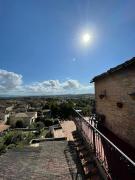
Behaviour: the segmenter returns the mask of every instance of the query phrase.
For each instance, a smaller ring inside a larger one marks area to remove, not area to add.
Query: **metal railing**
[[[90,117],[90,120],[88,121],[78,112],[74,109],[74,110],[76,113],[77,117],[75,118],[74,118],[77,129],[81,132],[81,134],[83,137],[93,150],[94,153],[96,157],[104,169],[109,179],[122,179],[122,177],[126,177],[131,179],[135,179],[135,162],[129,157],[112,142],[102,133],[97,129],[94,122],[96,121],[96,118],[94,117]],[[119,172],[118,169],[118,165],[119,166]],[[123,171],[122,174],[120,171]]]

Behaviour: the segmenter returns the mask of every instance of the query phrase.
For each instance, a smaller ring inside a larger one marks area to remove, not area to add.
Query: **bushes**
[[[40,121],[36,123],[35,122],[35,127],[40,130],[40,129],[44,128],[44,123]]]
[[[6,151],[6,146],[4,144],[0,144],[0,154],[3,153],[7,152]]]
[[[37,121],[33,123],[32,122],[31,127],[34,127],[38,129],[42,129],[42,128],[51,126],[55,123],[53,123],[53,119],[40,118],[42,119],[37,118],[36,120]]]
[[[44,119],[46,118],[42,119],[41,121],[37,121],[33,123],[28,127],[31,128],[35,128],[40,131],[41,130],[45,127],[47,127],[58,124],[59,123],[58,119]]]
[[[15,148],[15,144],[10,144],[9,146],[8,144],[8,149],[12,149]]]
[[[12,139],[13,137],[11,133],[9,133],[5,135],[4,138],[4,144],[7,146],[12,143]]]
[[[6,144],[5,146],[2,138],[0,138],[0,153],[4,153],[6,150],[5,151],[6,148]]]
[[[2,137],[0,137],[0,153],[6,152],[6,149],[10,149],[13,148],[17,146],[17,147],[19,146],[23,147],[24,145],[29,143],[31,139],[35,138],[35,135],[31,132],[15,131],[11,131],[7,133]]]
[[[49,120],[50,119],[46,120],[45,121],[44,123],[46,127],[52,126],[53,125],[53,121],[51,119]]]
[[[3,138],[4,142],[4,143],[7,147],[9,144],[15,144],[20,141],[22,141],[24,137],[23,138],[24,134],[23,136],[22,132],[17,132],[11,131],[6,134],[5,135]]]
[[[31,142],[29,141],[33,139],[34,137],[35,139],[35,136],[32,132],[28,132],[25,136],[25,142],[27,143]]]
[[[62,118],[66,118],[64,119],[68,118],[73,115],[73,109],[72,111],[73,105],[72,101],[68,101],[70,102],[62,103],[58,106],[56,103],[55,105],[55,103],[51,105],[51,113],[53,118],[58,118],[58,117]]]
[[[9,148],[10,149],[16,146],[17,142],[20,142],[18,141],[22,140],[21,134],[19,133],[13,132],[11,131],[9,132],[2,137],[0,137],[0,153],[2,153],[6,152],[6,149]]]
[[[58,119],[55,119],[53,123],[53,125],[59,124],[59,123]]]

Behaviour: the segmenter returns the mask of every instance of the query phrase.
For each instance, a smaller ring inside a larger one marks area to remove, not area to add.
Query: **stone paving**
[[[68,121],[65,121],[61,122],[61,124],[63,131],[65,135],[66,138],[67,136],[67,140],[70,141],[74,141],[74,139],[72,133],[73,132],[76,130],[76,127],[74,122],[72,121],[66,120]]]
[[[64,138],[65,136],[63,132],[63,129],[54,129],[53,134],[55,139],[56,138]]]
[[[67,180],[73,179],[73,175],[75,178],[77,171],[77,157],[76,153],[73,149],[71,150],[68,142],[66,141],[48,141],[40,143],[39,142],[39,147],[26,147],[22,149],[10,150],[6,153],[1,156],[0,159],[0,180],[39,180],[37,179],[44,180],[64,180],[62,179]]]

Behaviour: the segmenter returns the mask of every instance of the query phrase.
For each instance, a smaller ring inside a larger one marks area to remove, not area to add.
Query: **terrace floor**
[[[48,141],[40,142],[41,143],[32,144],[32,146],[27,146],[23,148],[9,150],[8,152],[0,156],[0,180],[38,180],[68,180],[81,179],[100,180],[102,179],[99,174],[97,167],[94,162],[91,152],[87,152],[89,151],[85,144],[80,136],[76,135],[77,134],[76,127],[73,121],[62,121],[61,124],[62,128],[62,132],[67,140],[61,140],[61,132],[57,130],[57,135],[60,139]]]
[[[64,141],[46,141],[38,144],[40,145],[36,147],[26,147],[22,149],[13,149],[4,154],[0,157],[0,180],[36,180],[38,179],[43,180],[56,180],[54,179],[61,180],[69,180],[75,178],[77,174],[77,171],[81,173],[81,167],[79,167],[76,151],[75,151],[73,146],[68,141],[62,140]]]
[[[76,131],[76,127],[74,122],[72,121],[67,121],[69,120],[61,122],[61,127],[62,125],[63,132],[68,141],[74,141],[73,134],[74,131]]]

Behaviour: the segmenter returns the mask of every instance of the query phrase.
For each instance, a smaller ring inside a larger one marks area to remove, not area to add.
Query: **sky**
[[[101,0],[103,1],[95,0],[0,0],[0,95],[40,95],[63,94],[94,93],[94,85],[90,84],[90,80],[95,76],[102,73],[110,68],[115,66],[135,56],[135,13],[134,9],[135,5],[135,0]],[[91,39],[89,43],[85,43],[82,41],[82,37],[85,33],[89,33]]]

